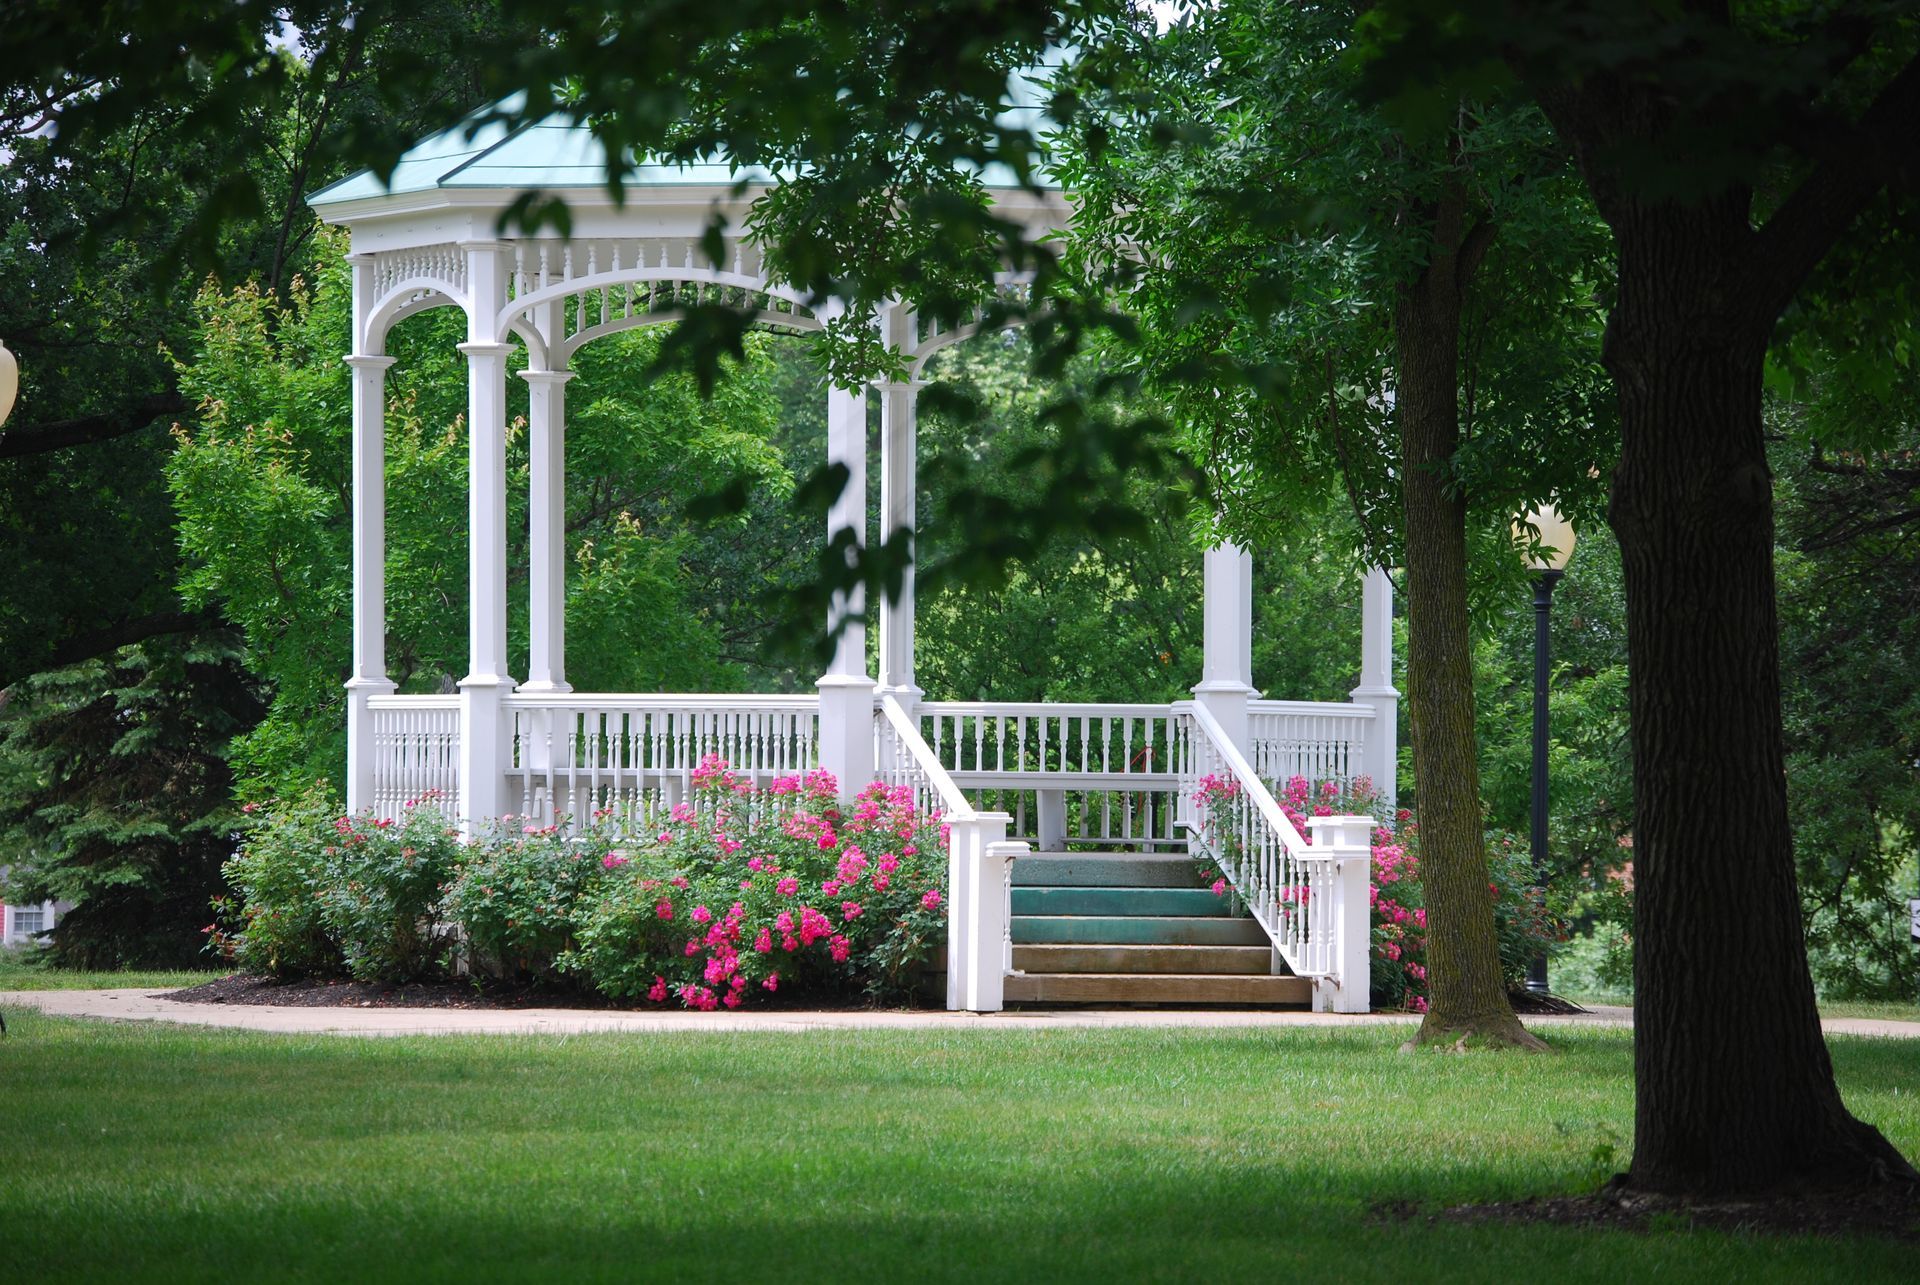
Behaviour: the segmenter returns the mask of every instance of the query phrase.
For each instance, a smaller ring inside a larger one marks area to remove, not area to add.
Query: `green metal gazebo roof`
[[[524,96],[515,95],[419,142],[405,152],[385,184],[369,169],[319,190],[307,199],[312,207],[323,208],[371,198],[438,191],[583,189],[603,186],[608,168],[606,151],[587,126],[559,114],[513,130],[496,121],[475,127],[482,115],[517,110]],[[629,188],[721,187],[744,181],[755,186],[773,183],[773,174],[758,167],[734,166],[723,158],[686,164],[639,163],[626,166]],[[1023,124],[1038,137],[1053,126],[1044,113],[1035,77],[1046,68],[1012,77],[1012,104],[999,117],[1003,124]],[[982,171],[982,182],[987,188],[1010,189],[1020,186],[1010,168],[996,163]],[[1040,185],[1054,189],[1058,185],[1041,173]]]

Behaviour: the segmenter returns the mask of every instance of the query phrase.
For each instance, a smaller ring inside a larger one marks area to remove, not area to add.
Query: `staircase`
[[[1261,927],[1251,918],[1230,913],[1230,901],[1200,884],[1193,860],[1185,854],[1089,853],[1041,852],[1014,862],[1011,928],[1015,974],[1005,980],[1005,1000],[1011,1004],[1219,1005],[1297,1007],[1311,1003],[1311,984],[1301,977],[1272,974],[1273,951]]]

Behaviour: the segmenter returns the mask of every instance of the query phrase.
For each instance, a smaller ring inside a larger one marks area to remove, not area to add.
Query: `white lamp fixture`
[[[1529,541],[1529,525],[1539,533],[1539,546],[1524,555],[1530,570],[1541,572],[1563,572],[1572,556],[1576,538],[1571,522],[1563,516],[1555,505],[1549,502],[1532,510],[1512,526],[1514,542],[1525,550]]]
[[[4,424],[9,416],[16,400],[18,385],[18,366],[14,355],[0,341],[0,424]]]

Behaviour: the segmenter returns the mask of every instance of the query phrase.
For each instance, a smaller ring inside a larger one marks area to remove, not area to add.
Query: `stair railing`
[[[1000,1011],[1004,1006],[1004,980],[1011,967],[1011,876],[1014,859],[1032,850],[1025,842],[1008,842],[1009,813],[975,811],[919,732],[917,724],[893,696],[884,696],[875,716],[875,761],[879,779],[890,785],[912,788],[917,806],[938,818],[948,839],[948,918],[947,1009],[981,1012]]]
[[[1313,817],[1314,843],[1301,834],[1211,712],[1198,702],[1182,703],[1184,742],[1180,758],[1183,810],[1194,851],[1215,865],[1293,973],[1314,981],[1314,1009],[1364,1013],[1368,1008],[1370,924],[1369,890],[1371,817]]]

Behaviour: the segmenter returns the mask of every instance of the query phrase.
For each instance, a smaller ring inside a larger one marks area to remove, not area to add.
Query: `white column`
[[[917,457],[916,405],[919,382],[882,385],[881,467],[882,542],[887,543],[904,536],[911,554],[917,531]],[[898,598],[881,600],[879,615],[880,641],[879,687],[883,694],[893,694],[910,713],[924,695],[915,678],[915,565],[910,561],[903,571]]]
[[[1248,706],[1255,693],[1251,680],[1252,570],[1250,554],[1232,542],[1222,541],[1204,554],[1203,676],[1192,692],[1219,723],[1224,733],[1244,753],[1250,749],[1248,733]]]
[[[574,375],[567,371],[525,371],[520,376],[529,383],[529,657],[527,681],[520,686],[523,691],[561,693],[572,691],[565,677],[566,542],[565,387]]]
[[[843,798],[850,798],[872,780],[874,773],[874,680],[867,672],[864,587],[856,585],[849,591],[836,592],[830,604],[828,626],[836,638],[829,671],[818,680],[820,699],[821,766],[835,775]],[[827,539],[846,543],[850,565],[864,546],[867,521],[866,453],[867,449],[866,393],[864,389],[850,392],[832,386],[828,392],[827,462],[844,466],[849,474],[844,488],[829,510]]]
[[[1319,908],[1310,908],[1310,938],[1317,938],[1331,948],[1331,957],[1314,961],[1329,966],[1331,977],[1316,980],[1311,1004],[1315,1012],[1363,1013],[1369,1011],[1371,966],[1371,909],[1369,895],[1373,819],[1364,815],[1309,817],[1308,824],[1315,855],[1331,852],[1335,862],[1325,919]]]
[[[1351,703],[1370,707],[1374,711],[1362,756],[1361,771],[1370,776],[1389,810],[1397,804],[1397,706],[1400,693],[1392,684],[1393,662],[1393,593],[1391,581],[1385,569],[1377,567],[1367,571],[1363,585],[1362,657],[1360,683],[1350,694]]]
[[[469,341],[459,346],[469,361],[469,673],[461,681],[460,817],[470,829],[503,814],[507,716],[504,701],[514,684],[507,671],[506,536],[507,507],[505,477],[506,363],[512,346],[498,341],[493,327],[505,299],[506,259],[498,242],[465,244],[470,292]]]
[[[949,870],[947,1008],[952,1011],[993,1012],[1004,1008],[1004,981],[1008,966],[1008,876],[1013,860],[1028,851],[1027,844],[1005,840],[1010,814],[988,812],[950,821]]]
[[[344,360],[352,369],[351,483],[353,655],[348,692],[347,809],[354,813],[374,806],[377,765],[370,697],[391,694],[397,689],[388,676],[385,656],[384,421],[386,372],[395,359],[366,351],[365,319],[374,302],[374,255],[350,256],[353,297],[354,353]]]

